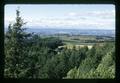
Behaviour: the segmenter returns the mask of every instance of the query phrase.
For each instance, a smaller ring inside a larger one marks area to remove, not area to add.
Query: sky
[[[4,10],[5,17],[4,20],[5,26],[7,27],[9,23],[14,23],[16,15],[16,9],[20,8],[20,16],[25,20],[23,21],[27,22],[26,26],[30,28],[37,26],[36,28],[63,28],[70,29],[68,28],[81,29],[115,29],[115,6],[112,4],[77,4],[41,4],[37,5],[29,4],[11,4],[9,5],[5,5]]]

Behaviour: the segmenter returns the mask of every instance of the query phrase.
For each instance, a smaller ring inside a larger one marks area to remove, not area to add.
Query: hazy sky
[[[28,22],[26,26],[41,26],[38,28],[43,28],[47,27],[52,28],[69,28],[92,29],[115,29],[115,7],[114,5],[110,5],[100,4],[102,5],[94,4],[89,5],[73,4],[48,4],[30,5],[31,4],[27,5],[23,4],[23,5],[18,4],[16,5],[5,5],[5,25],[7,25],[11,22],[15,22],[16,12],[17,7],[20,7],[21,15],[25,22]]]

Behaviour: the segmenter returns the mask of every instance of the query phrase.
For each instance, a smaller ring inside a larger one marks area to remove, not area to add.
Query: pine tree
[[[25,28],[22,27],[27,23],[24,23],[22,18],[20,16],[20,12],[18,8],[16,11],[16,19],[15,23],[11,24],[9,24],[8,29],[8,30],[5,35],[5,57],[6,55],[5,62],[5,77],[13,77],[11,78],[15,77],[13,78],[23,77],[21,76],[23,72],[22,71],[23,68],[24,70],[23,65],[24,60],[23,62],[25,55],[24,57],[25,53],[25,48],[26,44],[25,41],[28,36],[29,35],[24,32]]]

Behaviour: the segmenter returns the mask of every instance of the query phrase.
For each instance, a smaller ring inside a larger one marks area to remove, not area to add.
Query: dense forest
[[[23,20],[20,15],[20,11],[18,10],[16,10],[16,19],[14,23],[13,24],[9,24],[8,29],[8,30],[5,34],[5,67],[4,74],[5,78],[35,78],[46,79],[44,78],[51,79],[79,79],[98,78],[115,78],[115,42],[105,42],[101,44],[97,43],[90,49],[89,50],[87,46],[85,46],[81,48],[76,49],[75,45],[72,49],[63,48],[59,49],[58,47],[64,45],[63,41],[57,37],[47,37],[43,38],[39,35],[38,34],[30,33],[25,32],[26,28],[24,28],[25,22],[23,22]]]

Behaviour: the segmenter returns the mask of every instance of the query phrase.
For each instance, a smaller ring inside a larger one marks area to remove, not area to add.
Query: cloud
[[[65,28],[65,27],[72,28],[70,27],[74,28],[72,27],[77,28],[89,27],[93,28],[91,27],[101,28],[102,29],[103,27],[103,30],[106,26],[106,28],[110,28],[110,27],[114,28],[115,24],[115,23],[114,19],[107,19],[97,18],[98,17],[95,18],[91,19],[93,18],[81,19],[74,19],[70,18],[72,19],[68,18],[64,18],[58,19],[60,18],[49,19],[51,18],[47,19],[47,18],[34,21],[35,20],[28,22],[29,23],[27,24],[32,26],[33,25],[45,27],[47,26],[48,27],[52,27],[52,28],[56,27],[54,28],[58,27]]]
[[[68,13],[68,16],[76,16],[78,14],[75,12],[72,12]]]
[[[42,18],[38,18],[34,19],[31,17],[23,19],[25,20],[23,21],[28,22],[27,25],[28,26],[35,26],[48,27],[52,27],[52,28],[57,27],[66,28],[64,27],[70,28],[70,27],[74,28],[72,27],[77,28],[84,28],[82,27],[91,28],[89,27],[94,28],[92,27],[104,29],[105,27],[109,29],[113,28],[114,30],[115,26],[115,10],[108,11],[107,9],[107,11],[101,10],[103,11],[98,10],[96,11],[89,11],[73,12],[69,12],[62,17],[57,18],[57,17]],[[5,24],[6,24],[10,21],[15,20],[10,17],[5,17]]]
[[[101,10],[103,11],[98,10],[94,11],[86,11],[76,12],[72,12],[71,14],[71,12],[65,15],[77,17],[97,17],[95,16],[103,18],[104,17],[110,18],[115,16],[115,10],[110,10],[112,11],[106,10]]]

